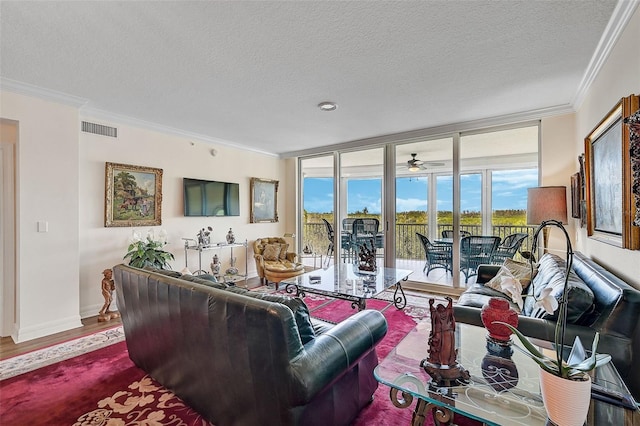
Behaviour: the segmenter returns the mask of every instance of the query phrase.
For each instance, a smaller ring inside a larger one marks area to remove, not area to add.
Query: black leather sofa
[[[121,314],[129,355],[133,362],[174,393],[216,426],[241,425],[348,425],[371,400],[377,384],[372,372],[378,362],[375,347],[387,332],[387,324],[383,314],[374,310],[365,310],[336,325],[312,319],[301,299],[286,296],[264,295],[193,277],[175,277],[180,273],[145,270],[117,264],[113,269],[118,307]]]
[[[566,333],[566,342],[571,343],[577,335],[586,347],[590,347],[596,331],[600,333],[598,352],[610,354],[618,371],[636,400],[640,402],[640,292],[609,272],[604,268],[577,251],[573,260],[569,284],[572,290],[569,294],[568,312],[569,322]],[[482,326],[480,315],[482,306],[492,297],[505,297],[511,302],[510,298],[501,292],[484,285],[499,272],[500,265],[480,265],[476,282],[463,293],[454,308],[455,321]],[[554,317],[534,307],[534,298],[525,298],[525,305],[519,316],[518,328],[524,335],[553,342],[556,322]],[[540,260],[537,273],[532,283],[525,291],[529,294],[534,290],[538,294],[545,286],[557,284],[558,279],[564,277],[565,260],[550,254],[545,254]],[[593,295],[592,303],[585,309],[585,294],[583,285],[587,287]]]

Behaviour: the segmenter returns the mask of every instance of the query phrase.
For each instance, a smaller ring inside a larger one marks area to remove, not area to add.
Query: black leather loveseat
[[[579,335],[585,347],[590,347],[596,331],[600,333],[598,352],[610,354],[618,371],[636,400],[640,401],[640,298],[640,292],[606,270],[582,254],[577,252],[574,256],[569,284],[568,321],[566,340],[569,344]],[[499,272],[500,265],[481,265],[478,271],[477,282],[463,293],[454,308],[454,314],[457,321],[482,326],[480,315],[482,306],[492,297],[503,297],[512,302],[508,296],[485,285]],[[556,322],[555,318],[534,307],[534,298],[527,297],[519,319],[518,329],[528,336],[553,342]],[[524,291],[530,295],[534,288],[537,295],[545,286],[556,286],[563,281],[566,264],[564,260],[555,255],[546,253],[540,260],[532,285]],[[592,293],[591,300],[588,293]]]
[[[216,426],[243,425],[348,425],[371,399],[377,385],[372,369],[378,364],[375,346],[387,332],[387,321],[379,311],[364,310],[336,325],[311,320],[307,309],[301,299],[274,295],[263,295],[192,277],[172,277],[173,272],[153,272],[118,264],[113,268],[118,308],[121,314],[129,354],[134,363],[175,394]]]

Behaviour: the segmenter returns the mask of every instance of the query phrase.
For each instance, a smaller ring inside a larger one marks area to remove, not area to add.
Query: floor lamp
[[[548,186],[542,187],[528,188],[527,207],[527,224],[532,225],[540,225],[546,221],[556,221],[561,224],[567,224],[567,213],[566,190],[566,186]],[[545,226],[543,229],[543,253],[547,252],[549,229]]]

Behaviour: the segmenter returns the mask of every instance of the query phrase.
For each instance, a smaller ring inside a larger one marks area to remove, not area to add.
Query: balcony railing
[[[416,231],[427,236],[429,230],[427,224],[396,224],[395,229],[396,259],[424,259],[424,251],[416,235]],[[319,253],[326,254],[329,243],[327,236],[325,225],[322,223],[308,223],[304,225],[303,234],[302,247],[307,246],[314,251]],[[498,236],[502,239],[511,234],[516,233],[526,233],[530,236],[522,244],[520,251],[529,251],[532,243],[533,237],[536,227],[531,226],[497,225],[492,227],[492,235]],[[466,231],[474,235],[482,235],[482,228],[480,225],[462,225],[460,229]],[[443,230],[452,228],[451,224],[439,224],[438,227],[437,235],[441,235]]]

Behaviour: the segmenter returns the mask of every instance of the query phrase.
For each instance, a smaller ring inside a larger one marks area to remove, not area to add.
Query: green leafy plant
[[[153,230],[150,230],[145,238],[142,238],[139,232],[134,231],[129,243],[128,251],[122,259],[129,259],[129,265],[140,268],[147,266],[152,266],[161,269],[172,269],[168,262],[174,259],[174,255],[162,249],[167,244],[166,235],[166,231],[161,230],[158,237],[155,236]]]
[[[566,251],[567,255],[565,275],[561,299],[558,304],[555,300],[541,300],[554,298],[550,293],[543,290],[544,297],[536,303],[544,308],[551,315],[559,305],[554,337],[555,359],[545,355],[520,332],[512,326],[503,322],[494,322],[504,325],[510,329],[520,341],[524,347],[519,349],[537,363],[543,369],[549,373],[570,380],[585,380],[585,374],[597,367],[605,364],[611,360],[611,356],[607,354],[595,354],[599,340],[599,332],[595,333],[590,357],[570,364],[562,358],[564,346],[567,317],[567,286],[573,258],[573,251],[569,237],[562,223],[556,220],[548,220],[542,222],[534,234],[531,252],[535,254],[539,233],[547,226],[554,226],[559,228],[564,232],[567,245]],[[531,268],[533,268],[531,257],[530,259]]]

